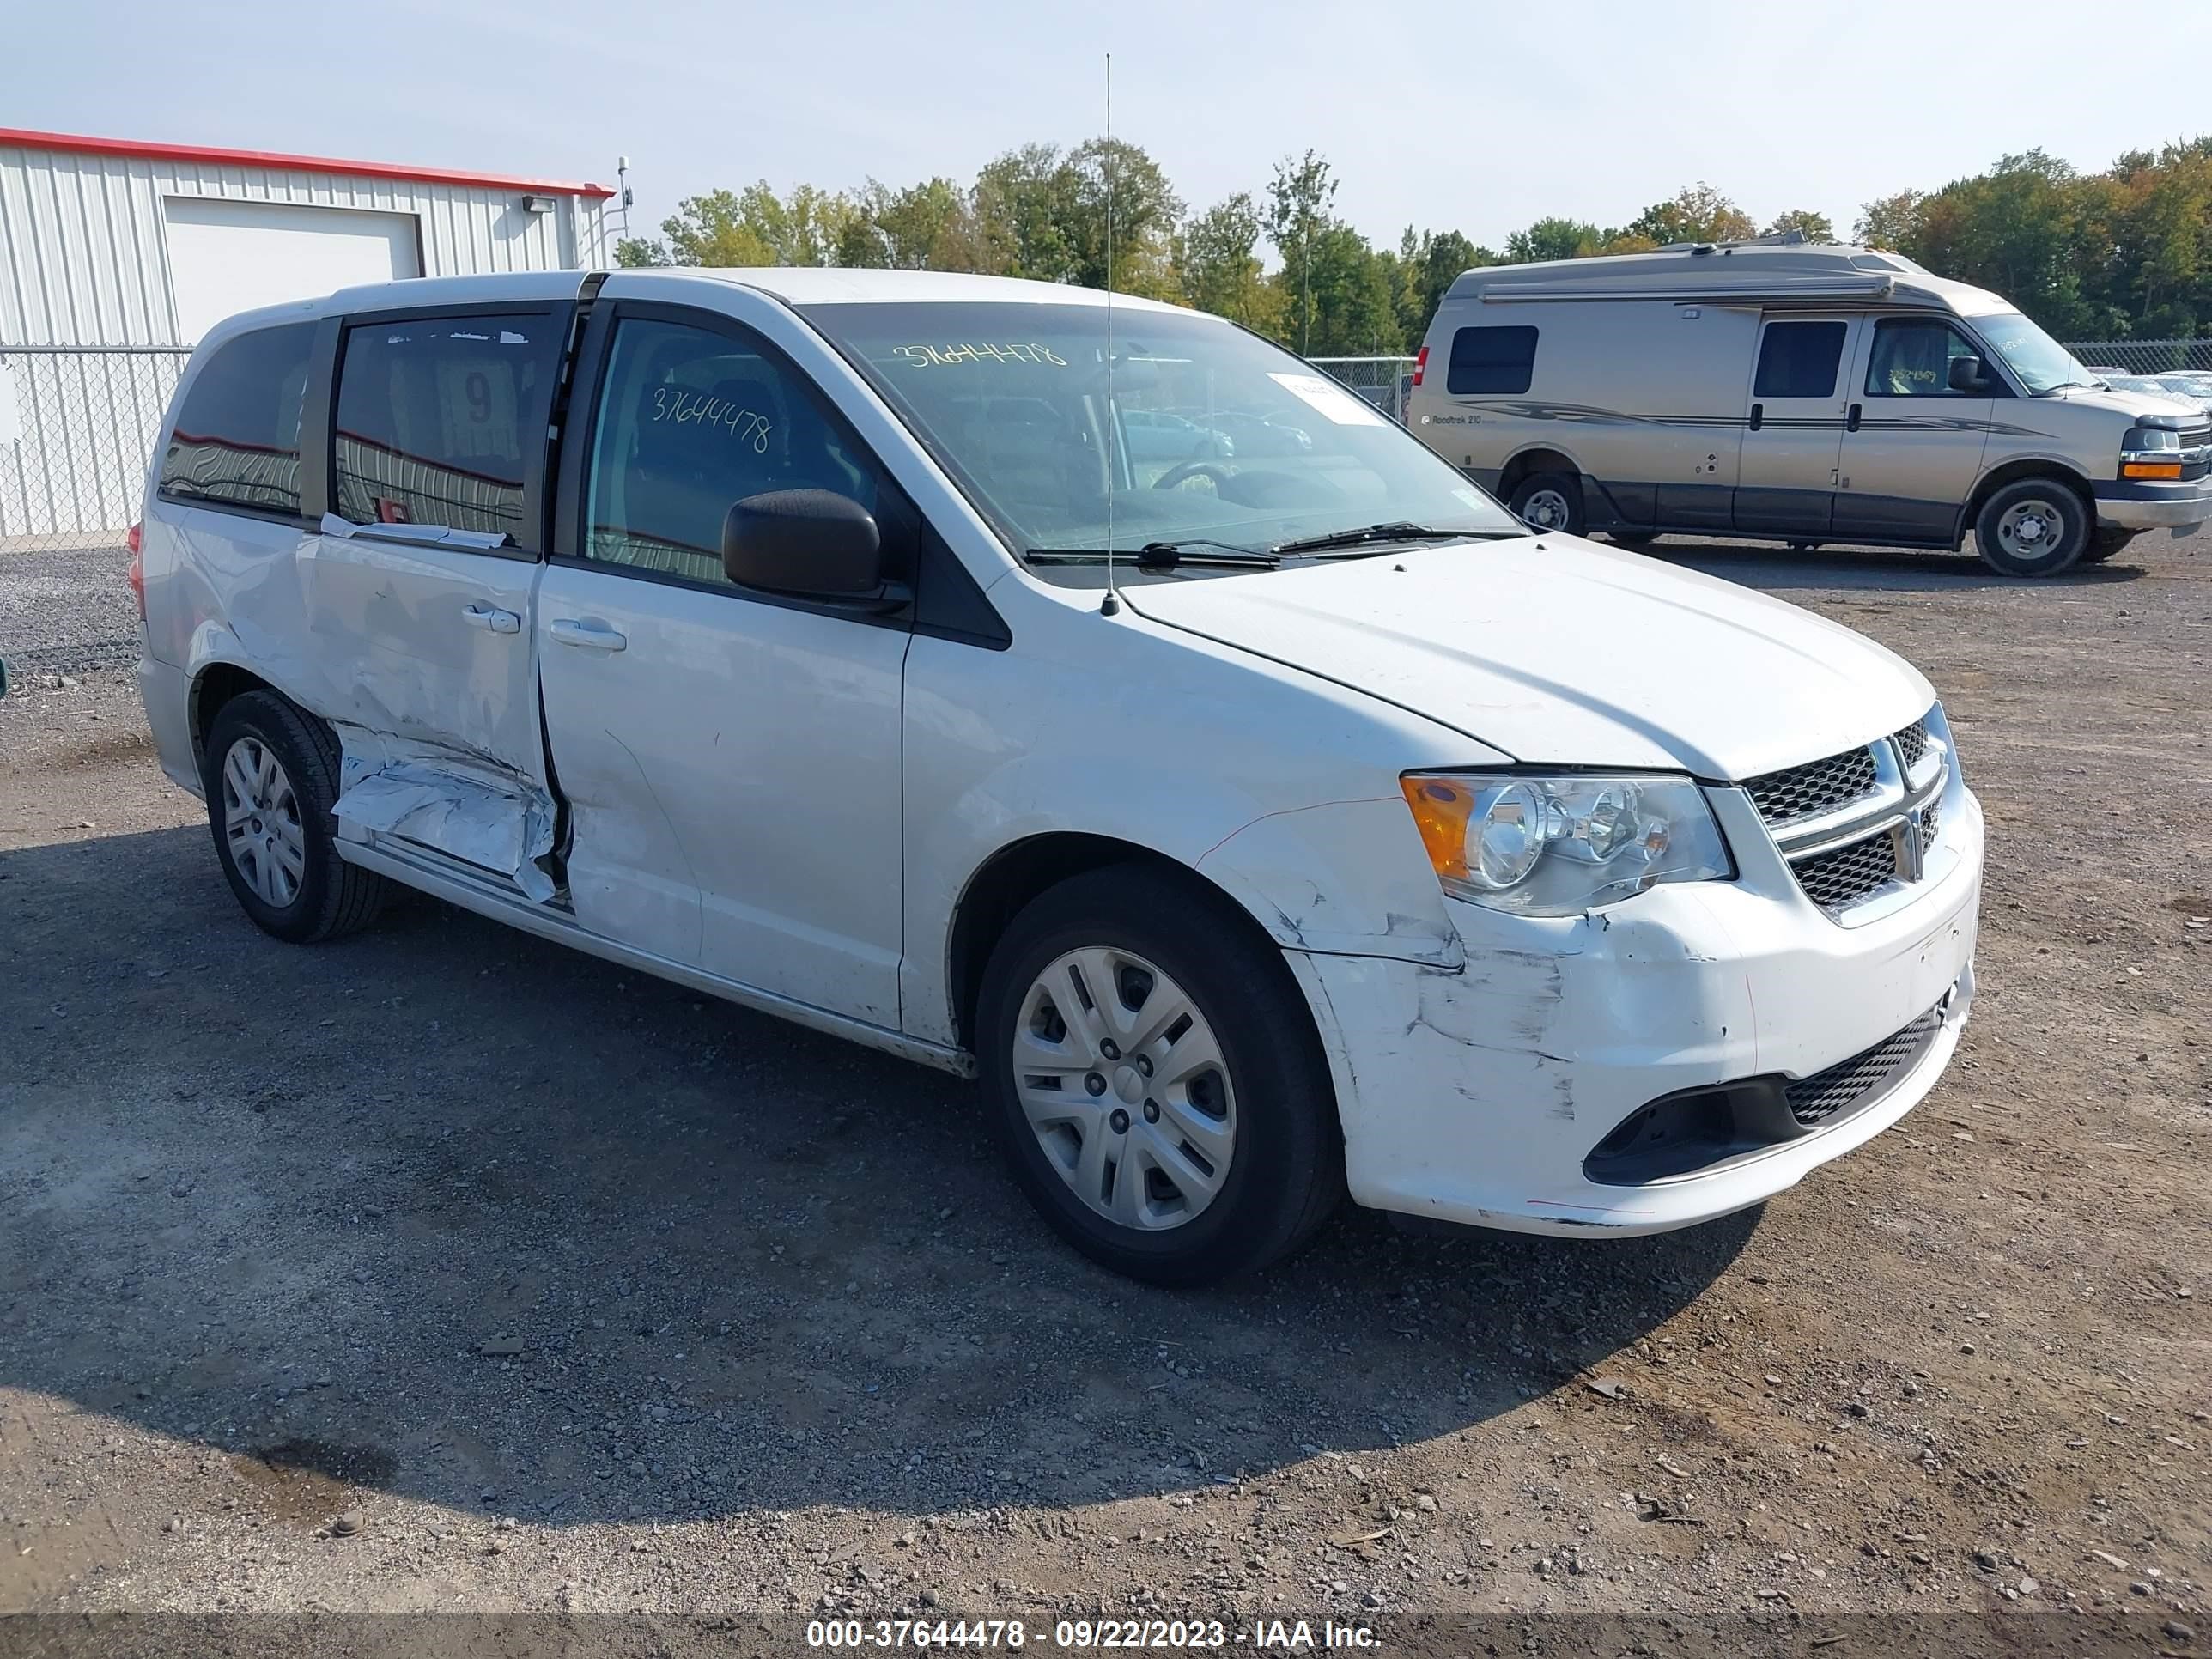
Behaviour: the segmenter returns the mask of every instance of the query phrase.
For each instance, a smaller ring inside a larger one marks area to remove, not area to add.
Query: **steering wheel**
[[[1177,465],[1155,480],[1152,489],[1158,490],[1175,489],[1192,477],[1202,476],[1211,480],[1218,490],[1233,476],[1227,468],[1215,463],[1205,461],[1191,461]]]

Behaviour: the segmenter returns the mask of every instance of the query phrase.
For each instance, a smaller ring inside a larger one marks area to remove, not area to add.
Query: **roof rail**
[[[1656,251],[1662,252],[1720,252],[1748,247],[1793,246],[1807,245],[1808,240],[1801,229],[1793,228],[1788,231],[1750,238],[1711,241],[1686,241],[1667,244]]]

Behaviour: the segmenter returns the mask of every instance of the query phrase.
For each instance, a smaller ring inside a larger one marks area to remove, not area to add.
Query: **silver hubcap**
[[[1201,1213],[1219,1193],[1233,1158],[1237,1128],[1235,1100],[1221,1047],[1205,1015],[1179,984],[1144,958],[1115,948],[1094,947],[1062,954],[1036,978],[1024,1001],[1012,1054],[1018,1099],[1048,1163],[1091,1210],[1121,1225],[1152,1231],[1176,1228]]]
[[[1539,530],[1563,530],[1569,520],[1569,507],[1565,496],[1559,490],[1547,489],[1535,491],[1525,501],[1520,514],[1525,523]]]
[[[297,799],[289,778],[271,751],[258,739],[247,736],[234,742],[225,757],[222,769],[222,805],[227,843],[235,867],[259,897],[274,908],[285,908],[297,896],[305,870],[305,840]]]
[[[2031,499],[2014,504],[2001,514],[1997,526],[1997,540],[2007,553],[2023,558],[2037,558],[2048,556],[2063,532],[2063,519],[2055,506],[2046,501]]]

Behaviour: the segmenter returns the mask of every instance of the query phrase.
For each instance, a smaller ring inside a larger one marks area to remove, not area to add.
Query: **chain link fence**
[[[2094,368],[2114,369],[2128,374],[2149,375],[2178,371],[2212,372],[2212,339],[2174,339],[2167,340],[2134,340],[2075,343],[2066,347],[2080,362]]]
[[[1375,356],[1316,358],[1308,360],[1387,415],[1403,422],[1408,385],[1415,360],[1411,356]]]
[[[164,412],[191,352],[184,347],[26,347],[0,346],[0,551],[118,547],[139,511],[149,463]]]
[[[189,348],[171,346],[0,346],[0,655],[18,669],[128,654],[129,631],[115,620],[125,534],[139,513],[146,474],[163,414],[191,355]],[[2212,339],[2078,342],[2067,348],[2088,366],[2132,374],[2212,370]],[[1415,359],[1408,355],[1314,358],[1313,364],[1392,418],[1402,421]]]
[[[125,667],[138,653],[137,619],[125,580],[125,536],[139,514],[149,460],[164,412],[191,353],[182,347],[0,347],[0,660],[15,690],[29,690],[88,671]]]

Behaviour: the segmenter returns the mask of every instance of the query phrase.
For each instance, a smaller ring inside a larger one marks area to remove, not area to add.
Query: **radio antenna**
[[[1114,277],[1114,191],[1115,154],[1112,134],[1111,92],[1111,53],[1105,53],[1105,143],[1103,161],[1106,203],[1105,241],[1105,325],[1106,344],[1104,428],[1106,445],[1106,592],[1100,607],[1102,616],[1117,616],[1121,608],[1115,577],[1114,507],[1117,421],[1113,390],[1114,366],[1113,305]]]

